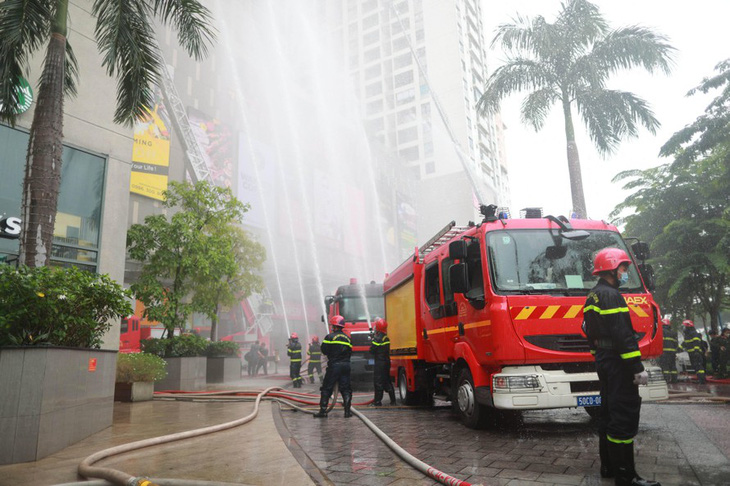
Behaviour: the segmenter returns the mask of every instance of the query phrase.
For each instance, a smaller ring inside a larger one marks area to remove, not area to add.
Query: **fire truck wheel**
[[[463,368],[459,374],[457,385],[456,397],[458,412],[462,422],[468,427],[473,428],[482,428],[487,424],[489,416],[489,411],[486,406],[477,403],[474,384],[471,372],[468,368]]]
[[[419,403],[420,395],[418,391],[412,392],[408,390],[407,383],[406,373],[405,369],[401,368],[400,367],[398,375],[398,391],[402,402],[406,405],[418,405]]]

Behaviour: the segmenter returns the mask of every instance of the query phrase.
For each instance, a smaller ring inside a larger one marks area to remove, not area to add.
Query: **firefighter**
[[[663,372],[666,383],[677,383],[678,379],[678,375],[676,366],[677,340],[677,333],[671,327],[671,321],[667,318],[662,319],[663,337],[663,352],[659,359],[659,364]]]
[[[390,341],[387,335],[387,322],[381,318],[374,320],[375,334],[372,340],[369,352],[374,356],[374,372],[373,376],[374,380],[374,406],[382,406],[382,401],[384,390],[388,392],[390,399],[390,404],[395,406],[396,402],[395,392],[393,385],[390,379]]]
[[[704,354],[701,337],[695,328],[692,320],[687,319],[683,321],[684,331],[684,340],[682,344],[682,348],[687,351],[690,359],[691,365],[697,375],[698,380],[700,384],[706,384],[706,380],[705,371],[703,363],[703,354]]]
[[[637,385],[648,383],[648,375],[643,366],[636,336],[632,325],[628,306],[618,287],[628,281],[628,271],[632,261],[624,251],[616,248],[604,248],[595,255],[593,275],[599,275],[599,281],[588,295],[584,309],[584,329],[588,338],[590,350],[594,356],[600,384],[601,403],[599,429],[599,453],[601,461],[600,473],[602,477],[615,477],[615,484],[621,486],[659,486],[659,483],[641,478],[636,472],[634,462],[633,442],[638,430],[641,401]]]
[[[308,359],[308,374],[310,383],[314,384],[314,371],[316,370],[319,377],[319,382],[322,383],[321,356],[321,347],[317,336],[313,334],[312,340],[308,347],[307,353]]]
[[[321,346],[321,352],[328,358],[328,362],[323,383],[321,388],[320,411],[313,416],[317,418],[327,417],[327,407],[336,382],[343,399],[344,415],[347,418],[351,417],[351,406],[352,394],[350,380],[350,360],[352,352],[352,345],[350,339],[343,331],[345,324],[344,318],[338,314],[329,319],[332,332],[325,337]]]
[[[300,371],[302,358],[302,350],[301,345],[298,340],[298,334],[295,332],[291,334],[287,348],[287,353],[290,359],[290,378],[292,379],[294,388],[301,388],[302,384],[302,379],[300,375]]]

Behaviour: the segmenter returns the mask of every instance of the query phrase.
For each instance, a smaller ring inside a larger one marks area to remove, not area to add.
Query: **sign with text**
[[[154,98],[156,102],[153,108],[146,108],[146,115],[137,120],[134,127],[134,144],[132,158],[132,169],[130,183],[130,192],[159,200],[164,200],[163,193],[167,188],[170,151],[170,120],[162,101],[161,93],[156,89]]]

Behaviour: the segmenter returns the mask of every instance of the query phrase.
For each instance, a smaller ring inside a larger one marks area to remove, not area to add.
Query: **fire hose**
[[[304,399],[315,395],[294,392],[282,391],[280,387],[271,387],[261,391],[209,392],[198,392],[186,393],[184,399],[203,400],[255,400],[254,410],[247,416],[230,422],[138,441],[106,449],[91,455],[82,461],[78,468],[79,475],[88,478],[102,478],[99,480],[61,484],[55,486],[107,486],[111,485],[124,486],[235,486],[231,483],[195,481],[177,479],[136,477],[115,469],[92,466],[97,462],[108,457],[152,446],[195,437],[224,430],[248,423],[258,415],[259,404],[262,399],[274,400],[293,409],[313,414],[313,410],[303,408],[298,404],[317,405],[319,403]],[[407,452],[355,408],[352,408],[353,413],[404,461],[420,472],[443,484],[451,486],[472,486],[471,483],[460,480],[426,464]],[[181,399],[178,393],[157,394],[157,398],[168,398]],[[327,410],[331,411],[336,406],[338,389],[335,385],[334,397]],[[373,401],[369,400],[355,405],[367,405]]]

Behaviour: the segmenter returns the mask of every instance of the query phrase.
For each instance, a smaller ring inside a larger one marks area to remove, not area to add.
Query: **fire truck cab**
[[[466,426],[477,427],[484,424],[492,409],[525,410],[572,407],[583,407],[593,416],[600,404],[599,383],[593,359],[581,327],[585,298],[598,279],[591,274],[595,253],[606,247],[618,247],[630,253],[616,227],[600,221],[564,219],[551,216],[520,219],[495,216],[493,209],[481,223],[459,228],[452,222],[386,278],[384,284],[385,304],[391,342],[392,375],[405,402],[430,401],[434,396],[452,402]],[[663,352],[659,309],[643,280],[649,278],[648,266],[636,262],[630,268],[630,280],[619,289],[626,299],[643,359],[655,358]],[[667,399],[667,387],[660,368],[644,362],[650,377],[648,386],[639,386],[643,400]]]
[[[351,364],[353,374],[373,371],[373,360],[369,353],[372,334],[372,322],[379,317],[384,317],[383,285],[373,281],[368,284],[358,284],[357,279],[351,278],[349,284],[338,287],[334,295],[326,296],[325,305],[328,314],[327,321],[334,315],[341,315],[345,320],[344,332],[350,337],[353,346],[352,351]]]

